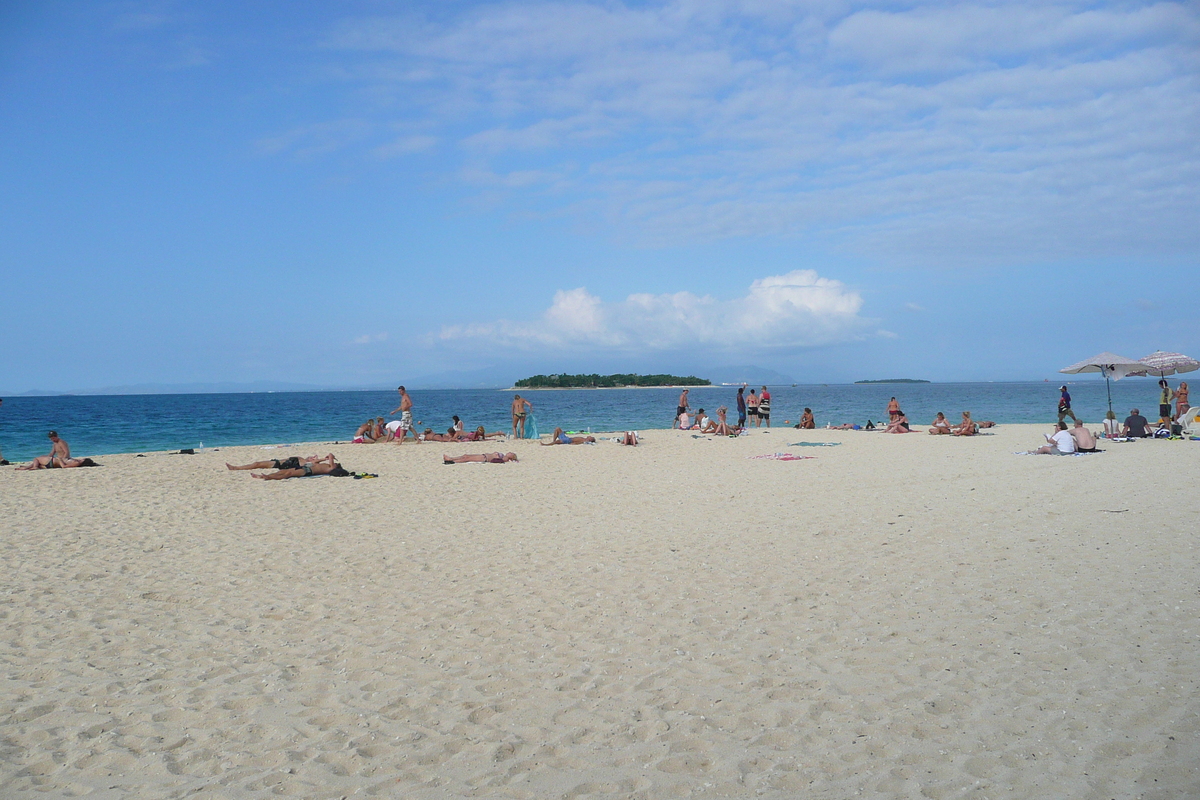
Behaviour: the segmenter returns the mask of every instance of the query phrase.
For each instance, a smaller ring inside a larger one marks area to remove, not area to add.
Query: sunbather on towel
[[[951,433],[951,427],[942,412],[937,412],[936,417],[932,424],[934,426],[929,429],[929,434],[934,435],[947,435]]]
[[[594,436],[579,436],[571,437],[566,435],[560,426],[554,430],[550,441],[546,442],[541,442],[542,446],[565,444],[575,444],[594,443],[596,440]]]
[[[56,431],[50,431],[48,437],[52,443],[52,449],[50,453],[36,458],[27,465],[14,468],[20,471],[27,471],[45,469],[70,468],[100,466],[89,458],[71,458],[68,442],[59,438]]]
[[[302,459],[297,456],[292,456],[285,459],[277,459],[258,461],[249,464],[237,466],[226,463],[227,469],[232,471],[262,469],[274,469],[278,470],[302,468],[303,464],[311,464],[322,460],[319,456],[313,455]]]
[[[889,423],[886,429],[886,433],[894,433],[898,434],[903,433],[913,432],[908,421],[906,415],[900,412],[893,421]]]
[[[1044,435],[1048,443],[1031,453],[1038,454],[1071,455],[1077,451],[1076,441],[1068,431],[1065,422],[1060,422],[1055,425],[1054,433]]]
[[[1084,426],[1084,421],[1077,419],[1073,429],[1069,430],[1076,443],[1077,452],[1096,452],[1097,441],[1094,434]]]
[[[280,469],[276,472],[267,474],[263,473],[251,473],[252,478],[267,480],[278,480],[316,475],[330,475],[336,477],[345,477],[351,474],[337,462],[334,455],[330,453],[325,457],[314,462],[306,463],[297,468]]]
[[[443,463],[448,464],[471,463],[499,463],[514,462],[518,461],[517,455],[511,452],[507,453],[497,453],[473,454],[465,454],[457,457],[453,457],[443,454]]]
[[[978,431],[977,425],[972,419],[969,410],[962,412],[962,420],[960,424],[952,428],[953,434],[957,436],[968,436],[975,435]]]

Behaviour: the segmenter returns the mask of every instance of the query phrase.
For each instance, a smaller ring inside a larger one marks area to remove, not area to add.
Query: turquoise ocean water
[[[395,391],[148,395],[8,396],[0,410],[0,449],[9,461],[24,461],[49,451],[46,431],[56,429],[78,456],[240,445],[346,440],[367,416],[384,416],[399,403]],[[894,394],[914,424],[926,425],[938,410],[955,422],[963,410],[971,410],[975,418],[1005,423],[1052,423],[1056,418],[1058,382],[1022,383],[948,383],[892,385],[808,385],[771,387],[773,425],[796,421],[805,405],[814,410],[818,426],[885,418],[887,401]],[[612,390],[556,390],[529,392],[539,429],[545,434],[560,425],[569,430],[638,430],[670,427],[679,389],[616,389]],[[457,413],[469,428],[483,423],[489,431],[510,429],[509,407],[513,392],[494,390],[413,390],[414,419],[437,431],[444,431]],[[1126,379],[1112,384],[1114,409],[1121,419],[1136,405],[1149,417],[1157,417],[1157,390],[1154,379]],[[1098,424],[1107,408],[1104,380],[1091,378],[1069,384],[1077,415]],[[734,387],[700,387],[691,391],[692,407],[713,411],[723,403],[736,410]]]

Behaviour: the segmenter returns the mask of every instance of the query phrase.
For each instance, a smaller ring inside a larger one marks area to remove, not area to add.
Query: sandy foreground
[[[782,429],[721,441],[676,431],[647,431],[641,448],[499,443],[520,455],[520,464],[442,466],[441,453],[481,452],[479,445],[309,445],[270,450],[241,446],[197,455],[97,456],[105,468],[24,473],[0,469],[0,796],[124,798],[396,797],[1173,798],[1200,797],[1200,442],[1101,443],[1107,453],[1075,458],[1012,455],[1040,443],[1043,426],[1005,426],[977,439]],[[377,480],[314,478],[268,483],[223,465],[332,449],[349,469],[380,473]],[[776,451],[814,457],[794,463],[747,458]],[[841,442],[838,447],[788,447],[799,441]]]

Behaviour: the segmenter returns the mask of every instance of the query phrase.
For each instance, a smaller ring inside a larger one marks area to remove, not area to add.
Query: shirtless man
[[[404,386],[400,385],[397,390],[400,395],[400,405],[388,415],[393,416],[399,412],[401,416],[398,426],[392,430],[399,444],[403,444],[405,438],[410,431],[413,435],[415,441],[419,443],[412,416],[412,409],[413,403]]]
[[[557,427],[553,433],[550,442],[540,442],[544,446],[563,444],[575,444],[594,443],[596,440],[594,436],[579,436],[573,437],[567,436],[561,427]]]
[[[296,468],[281,469],[274,473],[267,474],[251,473],[252,478],[267,480],[278,480],[316,475],[331,475],[339,477],[347,476],[351,474],[343,468],[335,459],[335,455],[331,453],[323,458],[311,462],[307,462]]]
[[[760,426],[759,413],[760,399],[756,393],[752,388],[746,400],[748,420],[746,427],[749,427],[752,422],[756,428]]]
[[[71,457],[68,443],[59,438],[56,431],[50,431],[48,436],[52,444],[52,450],[48,455],[37,457],[28,465],[15,469],[23,471],[43,469],[70,468],[96,465],[89,459],[80,459]]]
[[[1085,427],[1083,421],[1076,419],[1074,426],[1070,431],[1071,436],[1075,439],[1077,452],[1096,452],[1097,440],[1091,431]]]
[[[525,422],[529,411],[533,405],[526,399],[517,394],[513,399],[511,408],[512,422],[512,437],[521,439],[525,438]]]
[[[680,418],[688,411],[689,405],[688,401],[689,389],[683,389],[678,400],[676,415],[671,428],[675,428],[680,426]]]
[[[249,464],[237,466],[226,463],[227,469],[232,471],[262,469],[274,469],[278,470],[287,469],[302,468],[302,464],[311,464],[321,460],[319,456],[314,455],[301,459],[297,456],[292,456],[285,459],[276,459],[253,462]]]

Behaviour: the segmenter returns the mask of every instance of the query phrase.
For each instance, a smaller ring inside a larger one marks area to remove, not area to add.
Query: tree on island
[[[516,381],[515,388],[610,388],[631,387],[692,386],[707,386],[712,384],[709,380],[688,376],[684,377],[662,374],[649,375],[625,374],[600,375],[596,374],[555,374],[551,375],[537,375]]]

